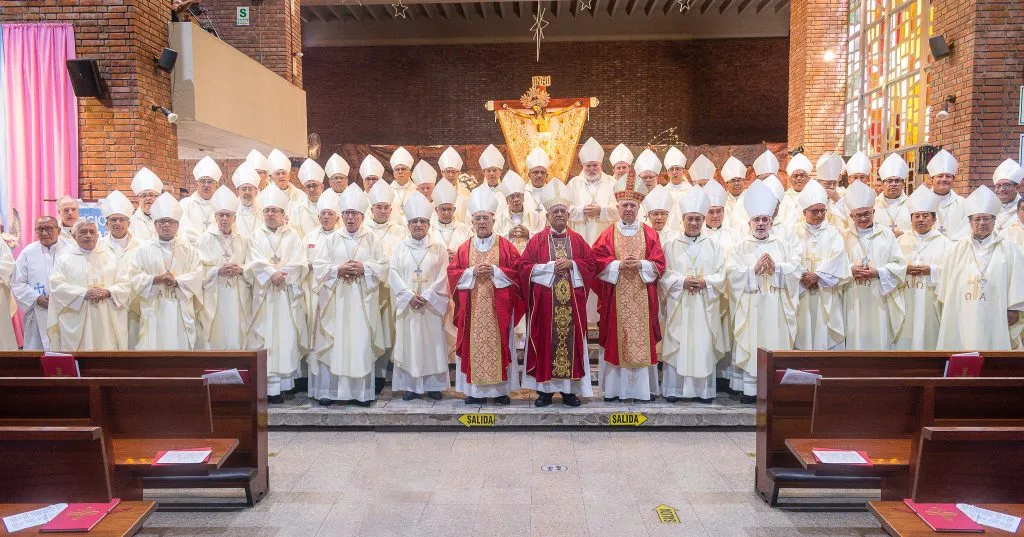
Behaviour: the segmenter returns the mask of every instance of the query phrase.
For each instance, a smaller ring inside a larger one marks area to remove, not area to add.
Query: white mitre
[[[999,199],[993,191],[986,186],[979,186],[965,199],[965,214],[969,217],[978,214],[998,215],[1001,209],[1002,205]]]
[[[255,149],[252,149],[248,154],[245,160],[245,162],[250,164],[254,170],[262,170],[269,173],[269,163],[267,157]]]
[[[893,153],[888,156],[883,162],[879,168],[878,173],[878,178],[883,180],[894,177],[897,177],[905,181],[909,176],[909,167],[906,161],[900,155]]]
[[[238,166],[234,171],[232,175],[232,182],[235,188],[237,189],[246,184],[259,188],[260,177],[258,173],[251,163],[249,161],[245,161]]]
[[[1024,178],[1024,167],[1021,167],[1018,163],[1011,159],[1006,159],[999,165],[993,173],[992,181],[993,185],[1003,180],[1007,180],[1019,185]]]
[[[566,186],[558,179],[554,178],[544,186],[540,193],[541,201],[545,209],[549,211],[554,207],[560,205],[567,207],[571,206],[570,194]]]
[[[129,217],[133,214],[135,208],[129,199],[122,193],[118,190],[113,190],[101,201],[101,213],[104,218],[117,214]]]
[[[360,164],[359,173],[361,178],[365,179],[369,177],[373,177],[382,178],[385,170],[383,165],[377,158],[372,155],[367,155]]]
[[[227,186],[221,185],[214,193],[210,200],[215,212],[224,211],[228,211],[233,213],[237,212],[238,207],[240,202],[238,198]]]
[[[315,161],[307,158],[300,167],[298,173],[299,183],[305,185],[306,183],[313,182],[323,183],[325,173],[323,168]]]
[[[928,175],[933,176],[941,174],[949,174],[955,176],[958,170],[958,163],[955,157],[947,150],[942,149],[929,160],[927,167]]]
[[[907,202],[909,214],[921,212],[932,213],[937,213],[942,198],[926,187],[917,187],[909,197]]]
[[[653,151],[649,149],[645,149],[637,158],[634,166],[634,170],[637,175],[646,172],[652,172],[658,175],[661,171],[662,165],[661,161]]]
[[[395,194],[393,188],[388,184],[383,181],[376,181],[367,193],[371,206],[380,203],[385,203],[389,205],[393,204]]]
[[[393,153],[389,161],[392,170],[394,170],[396,166],[403,165],[411,169],[414,163],[414,160],[411,154],[403,147],[398,147]]]
[[[802,152],[790,158],[786,168],[787,175],[791,175],[800,169],[809,175],[814,170],[811,162]]]
[[[182,211],[179,203],[170,193],[164,192],[156,199],[151,207],[151,216],[154,221],[162,219],[171,219],[177,221],[181,221]]]
[[[702,154],[696,157],[689,167],[688,174],[691,180],[696,181],[709,181],[714,179],[716,168],[714,164],[709,158]]]
[[[268,157],[269,166],[267,171],[271,174],[279,170],[283,170],[290,173],[292,167],[290,159],[282,152],[277,149],[273,149]]]
[[[613,149],[610,155],[609,160],[613,166],[621,162],[626,163],[627,165],[632,163],[634,159],[634,156],[631,150],[625,145],[621,143]]]
[[[287,194],[282,191],[275,183],[271,182],[263,190],[258,197],[261,206],[265,208],[274,207],[278,208],[282,210],[287,210],[289,201]]]
[[[737,158],[731,155],[724,164],[721,170],[722,179],[727,182],[736,178],[745,179],[747,174],[747,167]]]
[[[760,180],[754,180],[745,192],[744,199],[744,207],[750,218],[762,216],[773,216],[779,201],[771,189]]]
[[[522,177],[517,173],[510,169],[506,173],[498,186],[498,190],[507,197],[516,194],[523,194],[525,191],[526,184]]]
[[[408,221],[415,219],[425,219],[429,220],[434,211],[430,201],[420,192],[414,191],[407,196],[403,207],[403,213]]]
[[[861,174],[871,176],[872,165],[870,160],[865,153],[861,151],[858,151],[852,155],[845,165],[845,169],[848,175]]]
[[[437,182],[431,196],[435,207],[446,204],[454,205],[457,202],[458,194],[457,190],[449,181],[445,180]]]
[[[430,164],[423,160],[419,160],[413,169],[412,174],[412,181],[416,186],[427,183],[433,184],[437,182],[438,172]]]
[[[450,169],[461,171],[464,163],[457,150],[450,146],[443,151],[438,160],[438,166],[442,171]]]
[[[819,158],[816,169],[819,180],[826,181],[838,181],[842,173],[845,164],[841,156],[833,153],[823,155]]]
[[[196,164],[192,171],[193,177],[197,181],[204,177],[208,177],[218,182],[222,176],[222,170],[210,156],[205,156]]]
[[[660,184],[654,187],[644,198],[643,205],[647,208],[648,212],[660,210],[666,211],[670,211],[673,200],[672,196],[669,190]]]
[[[329,178],[339,174],[347,177],[350,171],[350,166],[344,158],[335,153],[327,160],[325,167],[325,175]]]
[[[843,202],[848,211],[864,208],[873,208],[877,195],[873,189],[862,182],[858,180],[852,182],[847,188],[844,193]]]
[[[777,174],[780,168],[780,164],[775,154],[768,150],[766,150],[756,158],[752,165],[756,176],[767,174]]]
[[[550,165],[550,159],[544,150],[540,146],[532,149],[525,159],[525,162],[527,171],[540,167],[541,168],[548,169]]]
[[[711,207],[725,207],[727,203],[728,193],[718,181],[711,179],[701,188],[709,198]]]
[[[768,187],[780,202],[781,202],[785,195],[785,190],[780,180],[774,174],[770,174],[761,181]]]
[[[326,210],[328,210],[340,215],[339,201],[340,195],[332,189],[326,189],[318,199],[316,203],[318,214]],[[352,187],[356,185],[348,185]]]
[[[467,205],[467,213],[471,216],[478,212],[485,212],[493,215],[497,210],[497,200],[490,188],[485,185],[480,185],[472,190]]]
[[[672,146],[667,151],[664,158],[664,165],[667,170],[673,167],[685,167],[687,160],[683,152],[674,146]]]
[[[364,214],[366,213],[369,206],[369,201],[363,190],[354,184],[350,184],[346,188],[339,196],[338,205],[341,212],[349,211],[353,211]]]
[[[708,211],[710,206],[710,199],[700,186],[688,190],[680,199],[679,202],[680,213],[684,215],[690,213],[697,213],[705,216]]]
[[[150,191],[158,194],[163,191],[163,183],[156,174],[146,167],[143,167],[137,171],[131,183],[131,189],[135,195],[139,195],[146,191]]]
[[[817,180],[810,180],[805,186],[803,190],[797,195],[797,203],[801,211],[805,210],[814,205],[820,204],[825,205],[829,200],[827,193],[822,185]]]
[[[484,170],[492,168],[503,168],[505,163],[505,159],[500,150],[499,150],[492,144],[487,146],[481,154],[478,160],[481,170]]]
[[[602,162],[605,154],[604,150],[600,144],[591,136],[582,146],[579,152],[578,156],[580,163],[584,165],[590,162]]]

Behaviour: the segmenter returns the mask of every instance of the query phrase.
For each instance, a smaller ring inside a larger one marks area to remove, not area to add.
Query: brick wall
[[[792,0],[790,10],[788,124],[788,142],[791,149],[803,145],[807,154],[814,158],[826,151],[843,151],[846,59],[847,0]],[[832,50],[835,56],[831,64],[823,59],[826,50]]]
[[[300,7],[298,0],[204,0],[201,5],[206,12],[198,18],[201,23],[211,23],[221,39],[295,85],[302,88],[302,61],[293,55],[302,51]],[[250,10],[250,26],[236,26],[236,9],[240,6],[248,6]]]
[[[517,99],[529,86],[532,75],[552,75],[552,97],[598,97],[602,104],[593,110],[583,133],[605,143],[643,144],[669,141],[657,135],[674,127],[681,143],[746,144],[785,139],[789,42],[787,38],[701,41],[579,43],[560,43],[547,49],[540,64],[535,62],[533,44],[320,48],[308,48],[303,59],[309,131],[319,133],[326,148],[341,144],[501,144],[502,136],[492,114],[482,107],[490,99]]]
[[[1024,126],[1018,125],[1020,88],[1024,83],[1024,5],[1020,0],[979,0],[972,2],[957,0],[931,0],[934,11],[934,34],[943,34],[954,45],[951,56],[935,61],[931,68],[929,103],[937,111],[948,94],[958,99],[951,109],[951,118],[939,122],[932,116],[931,142],[954,152],[960,162],[961,189],[990,183],[992,171],[1005,158],[1018,159],[1020,149],[1019,136],[1024,133]]]
[[[90,98],[79,99],[80,185],[83,198],[94,197],[93,192],[104,193],[112,187],[128,191],[131,178],[140,166],[149,166],[171,186],[178,182],[177,138],[175,130],[161,114],[150,111],[151,103],[170,105],[170,76],[152,66],[152,59],[168,43],[167,23],[170,19],[170,0],[81,0],[74,2],[50,0],[0,0],[0,21],[69,22],[74,24],[77,57],[98,59],[101,74],[109,89],[108,96],[101,100]]]

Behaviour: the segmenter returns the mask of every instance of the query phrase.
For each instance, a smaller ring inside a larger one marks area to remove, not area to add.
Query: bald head
[[[79,213],[77,201],[69,196],[61,196],[57,201],[57,209],[61,225],[65,227],[71,227],[79,220]]]

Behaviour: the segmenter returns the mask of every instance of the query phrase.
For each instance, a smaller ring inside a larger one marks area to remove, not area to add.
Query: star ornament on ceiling
[[[536,44],[536,61],[539,62],[540,46],[541,42],[544,38],[544,30],[550,23],[544,18],[546,13],[546,8],[540,5],[540,1],[538,1],[538,12],[534,16],[534,23],[529,30],[534,34],[534,40]]]
[[[592,10],[592,0],[578,0],[578,4],[577,8],[579,11],[588,10]]]
[[[391,4],[394,10],[394,18],[396,19],[398,18],[407,19],[407,13],[408,7],[403,4],[401,0],[396,4]]]
[[[676,0],[676,2],[679,6],[679,12],[684,13],[689,11],[691,7],[691,0]]]

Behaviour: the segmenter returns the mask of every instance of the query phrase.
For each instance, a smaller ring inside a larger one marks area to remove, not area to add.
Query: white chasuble
[[[179,237],[186,237],[193,246],[197,245],[200,237],[210,225],[214,224],[214,207],[211,201],[203,199],[198,192],[194,193],[180,201],[182,212],[180,223]]]
[[[371,219],[364,221],[364,227],[374,234],[381,246],[383,257],[376,260],[387,265],[396,246],[408,236],[407,229],[396,223],[390,222],[379,224]],[[378,286],[378,290],[380,309],[382,341],[385,349],[389,350],[393,347],[394,337],[395,314],[388,284],[388,278],[384,277]],[[386,362],[380,362],[383,371],[378,371],[377,377],[384,377],[386,372]]]
[[[432,218],[429,234],[433,241],[442,245],[449,251],[454,252],[465,242],[473,236],[473,231],[468,225],[456,222],[445,224],[439,223],[435,212]],[[457,359],[455,355],[455,348],[457,340],[457,329],[454,325],[454,303],[450,301],[445,317],[444,328],[448,344],[448,354],[449,362],[453,362]]]
[[[659,292],[665,314],[661,360],[663,364],[662,395],[669,397],[680,397],[709,399],[715,397],[715,382],[716,364],[726,353],[722,322],[721,300],[726,288],[725,270],[726,254],[719,242],[703,233],[694,238],[680,234],[663,244],[666,261],[666,270],[659,282]],[[706,288],[696,291],[686,290],[683,285],[687,278],[703,278]]]
[[[734,320],[732,298],[727,284],[719,297],[723,340],[722,347],[727,355],[731,353],[733,342]],[[721,250],[726,257],[726,261],[735,244],[739,241],[741,236],[725,225],[721,225],[717,228],[711,228],[706,226],[702,230],[702,234],[717,242]],[[726,378],[731,374],[731,368],[727,364],[724,368],[720,363],[719,377]]]
[[[970,237],[958,241],[951,247],[942,270],[942,276],[936,292],[942,305],[942,313],[936,350],[961,351],[1011,350],[1020,337],[1021,322],[1011,327],[1007,324],[1007,310],[1024,311],[1024,259],[1019,248],[997,231],[980,241]]]
[[[252,323],[249,332],[253,348],[266,348],[268,355],[268,395],[276,395],[291,388],[300,366],[300,360],[307,350],[309,331],[307,323],[306,299],[303,290],[303,282],[308,270],[305,248],[297,232],[287,224],[272,230],[261,224],[250,239],[249,263],[245,270],[253,286]],[[284,273],[284,280],[277,286],[270,280],[278,272]]]
[[[98,246],[89,252],[76,247],[59,256],[50,277],[50,303],[48,313],[48,333],[52,350],[66,352],[110,350],[115,351],[128,351],[127,318],[131,289],[127,264],[120,261],[115,254]],[[96,301],[86,300],[85,295],[92,288],[104,288],[110,293],[110,297]]]
[[[900,287],[906,306],[906,317],[896,345],[897,350],[907,350],[926,351],[935,350],[942,310],[936,294],[936,288],[942,277],[942,268],[949,250],[953,243],[935,228],[924,235],[920,235],[913,231],[908,232],[899,237],[898,242],[909,265],[929,265],[930,275],[908,275]]]
[[[864,280],[853,279],[844,289],[843,295],[846,323],[846,347],[850,350],[892,350],[903,326],[906,314],[906,307],[903,293],[898,289],[906,277],[907,262],[892,231],[887,227],[876,224],[866,230],[853,227],[845,233],[844,240],[851,264],[859,266],[869,266],[877,269],[878,277]]]
[[[115,255],[118,261],[127,261],[128,256],[143,242],[139,240],[129,231],[125,236],[120,239],[115,239],[109,234],[102,237],[98,240],[97,248],[103,248],[108,250]]]
[[[908,203],[909,198],[904,192],[897,199],[891,199],[881,195],[876,198],[874,222],[878,226],[882,226],[893,230],[897,229],[903,233],[910,232],[912,229],[911,220]]]
[[[313,350],[312,341],[318,329],[319,320],[316,314],[318,305],[318,301],[313,272],[313,262],[326,243],[328,238],[338,230],[342,229],[343,224],[339,222],[336,228],[326,232],[321,225],[305,235],[303,241],[308,271],[302,282],[303,291],[306,301],[306,309],[308,317],[310,341],[306,343],[306,348]],[[315,358],[311,355],[307,355],[307,366],[312,366]]]
[[[817,285],[809,289],[800,284],[800,303],[798,308],[797,331],[794,347],[799,350],[840,350],[844,348],[845,336],[845,314],[842,298],[842,288],[851,280],[851,265],[846,250],[842,235],[835,227],[827,223],[814,227],[802,221],[794,226],[794,233],[802,246],[802,271],[816,274],[818,278]]]
[[[0,238],[0,350],[17,350],[18,346],[13,328],[13,318],[17,310],[17,304],[11,291],[11,282],[15,268],[15,260],[12,252],[6,242]]]
[[[950,190],[945,196],[940,196],[940,203],[936,214],[937,218],[935,226],[938,231],[952,241],[966,237],[970,230],[970,227],[965,212],[965,199],[954,191]]]
[[[252,291],[251,284],[244,274],[226,276],[218,274],[222,267],[229,264],[234,264],[244,268],[248,262],[249,243],[236,231],[226,237],[216,226],[212,226],[200,236],[198,248],[203,271],[202,289],[199,320],[201,329],[200,348],[204,350],[242,350],[251,348],[246,334],[251,318]]]
[[[796,315],[799,299],[799,280],[802,270],[798,253],[794,252],[789,242],[778,239],[771,234],[764,240],[755,239],[749,233],[735,245],[728,256],[726,272],[730,292],[733,296],[734,316],[734,342],[733,357],[735,366],[744,373],[742,385],[745,395],[756,395],[757,355],[758,346],[773,350],[792,350],[796,331]],[[754,268],[758,261],[765,254],[769,254],[775,265],[774,273],[756,274]]]
[[[519,213],[512,213],[507,210],[496,214],[493,231],[511,241],[520,253],[524,250],[529,238],[543,229],[546,224],[539,212],[528,210],[524,205],[524,210]],[[519,225],[527,229],[529,236],[524,238],[519,237],[515,238],[511,237],[511,231]]]
[[[195,304],[202,292],[202,270],[198,252],[184,237],[178,236],[170,241],[152,240],[136,249],[129,260],[128,269],[133,292],[138,298],[140,317],[136,346],[137,350],[183,350],[190,351],[196,348],[198,333]],[[168,272],[173,274],[178,285],[172,287],[162,284],[154,284],[152,278]]]
[[[152,217],[144,212],[141,208],[137,208],[130,218],[129,231],[134,238],[141,244],[157,237]]]
[[[290,203],[287,213],[289,226],[295,230],[300,238],[305,238],[309,233],[322,228],[318,218],[319,212],[314,201],[310,201],[304,194],[301,200],[294,203]]]
[[[608,226],[619,220],[617,205],[614,195],[614,186],[615,182],[610,176],[602,173],[598,179],[592,182],[581,174],[574,177],[568,182],[568,189],[570,193],[572,204],[569,208],[569,226],[575,231],[581,234],[588,244],[592,244]],[[588,217],[584,215],[584,206],[594,203],[600,207],[600,214],[595,217]],[[639,215],[638,219],[642,220],[643,215]]]
[[[19,306],[24,313],[24,333],[23,350],[50,350],[47,332],[47,308],[38,305],[38,298],[49,294],[49,277],[58,255],[78,246],[61,239],[47,248],[37,241],[30,244],[23,249],[16,261],[14,274],[11,281],[11,289]]]
[[[410,391],[418,393],[442,390],[450,386],[448,367],[448,355],[449,347],[443,321],[450,305],[447,280],[448,254],[444,244],[433,242],[429,235],[420,240],[409,238],[400,243],[394,250],[389,267],[389,286],[396,313],[395,342],[393,353],[394,368],[392,387],[393,391]],[[412,308],[410,301],[416,294],[427,302],[419,309]]]

